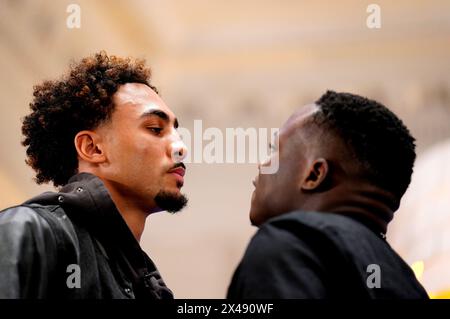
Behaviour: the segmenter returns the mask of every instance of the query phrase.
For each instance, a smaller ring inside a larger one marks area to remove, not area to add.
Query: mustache
[[[178,162],[180,163],[176,163],[171,169],[171,170],[173,169],[177,169],[175,168],[181,167],[186,170],[186,167],[184,163],[182,162]]]

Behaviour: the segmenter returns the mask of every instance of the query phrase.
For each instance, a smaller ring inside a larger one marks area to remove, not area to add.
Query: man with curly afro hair
[[[141,248],[139,243],[148,214],[164,210],[175,213],[186,205],[188,199],[180,192],[184,181],[185,166],[182,161],[186,154],[186,148],[177,130],[179,120],[159,96],[155,87],[150,84],[151,71],[142,60],[112,56],[100,52],[72,65],[68,73],[56,81],[45,81],[34,88],[30,114],[24,118],[22,129],[27,156],[26,163],[35,170],[37,184],[52,182],[59,192],[47,192],[0,213],[0,298],[139,298],[154,299],[173,298],[172,292],[166,286],[153,262]]]
[[[409,267],[385,240],[387,228],[410,182],[415,158],[415,141],[400,119],[380,103],[354,94],[328,91],[315,103],[304,106],[294,113],[280,129],[278,143],[273,146],[273,156],[260,166],[270,165],[276,159],[280,165],[275,174],[259,174],[254,181],[255,188],[251,202],[250,221],[260,228],[251,241],[229,287],[228,297],[233,299],[248,298],[327,298],[352,300],[357,299],[398,298],[427,298],[427,294]]]

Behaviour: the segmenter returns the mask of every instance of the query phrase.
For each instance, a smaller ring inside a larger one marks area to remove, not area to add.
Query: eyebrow
[[[142,118],[156,116],[165,121],[165,122],[169,122],[170,120],[168,115],[164,111],[158,110],[150,110],[145,112],[139,117]],[[174,127],[178,129],[179,125],[177,118],[175,118],[174,123]]]

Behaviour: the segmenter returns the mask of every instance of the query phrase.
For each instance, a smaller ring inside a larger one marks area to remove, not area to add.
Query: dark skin
[[[270,159],[258,167],[269,165],[276,155],[279,159],[279,170],[274,174],[259,174],[254,181],[255,189],[252,198],[250,213],[250,218],[253,225],[259,226],[273,217],[296,210],[309,211],[316,211],[348,215],[357,218],[377,231],[385,233],[389,222],[392,218],[394,211],[398,208],[399,200],[392,194],[375,185],[366,178],[362,166],[354,157],[346,144],[335,133],[323,128],[312,122],[312,116],[320,110],[319,106],[312,104],[303,107],[292,115],[279,131],[279,140]]]

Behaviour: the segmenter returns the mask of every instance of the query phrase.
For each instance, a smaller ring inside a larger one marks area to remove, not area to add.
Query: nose
[[[173,161],[176,163],[182,162],[183,160],[187,155],[187,148],[185,144],[181,139],[181,138],[177,132],[175,133],[176,137],[171,140],[170,151],[170,155]]]

